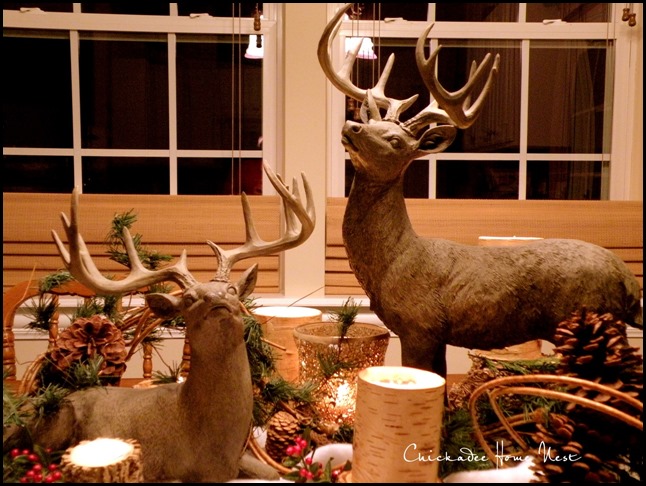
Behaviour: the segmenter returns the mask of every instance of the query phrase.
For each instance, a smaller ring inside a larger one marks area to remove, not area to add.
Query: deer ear
[[[422,135],[419,140],[419,150],[430,153],[435,153],[444,151],[452,144],[457,134],[457,128],[450,125],[440,125],[428,129]]]
[[[149,294],[145,296],[146,302],[156,316],[162,318],[172,318],[179,314],[179,305],[180,299],[176,296],[160,293],[153,294]]]
[[[258,264],[254,264],[253,266],[246,270],[238,281],[236,285],[238,290],[239,298],[241,300],[247,297],[254,290],[257,280],[257,276]]]

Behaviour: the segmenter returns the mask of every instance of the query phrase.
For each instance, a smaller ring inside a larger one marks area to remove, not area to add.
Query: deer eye
[[[191,294],[185,294],[183,297],[183,305],[188,308],[189,307],[194,304],[196,300],[197,300],[195,296]]]
[[[390,147],[396,148],[396,149],[401,147],[401,141],[398,137],[394,137],[390,139],[389,138],[388,143],[392,146]]]
[[[227,292],[231,295],[237,295],[237,289],[235,286],[231,285],[227,288]]]

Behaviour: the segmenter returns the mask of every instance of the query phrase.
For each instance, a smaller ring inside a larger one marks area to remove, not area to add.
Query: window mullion
[[[169,98],[168,102],[169,116],[169,166],[170,188],[170,195],[178,195],[178,179],[177,140],[177,88],[176,57],[176,34],[170,33],[168,35],[168,94]]]
[[[72,102],[72,127],[73,153],[74,179],[73,183],[82,193],[82,147],[81,124],[80,66],[79,61],[80,57],[79,52],[80,46],[79,35],[78,31],[73,30],[69,32],[70,44],[70,58]]]

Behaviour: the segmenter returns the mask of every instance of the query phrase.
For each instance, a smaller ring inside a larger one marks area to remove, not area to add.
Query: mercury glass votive
[[[349,327],[346,335],[341,339],[339,324],[335,322],[321,322],[301,325],[293,329],[299,360],[299,382],[312,382],[317,384],[314,407],[323,420],[335,423],[353,425],[355,411],[358,374],[362,369],[373,366],[383,366],[390,337],[389,331],[384,327],[367,323],[354,323]]]

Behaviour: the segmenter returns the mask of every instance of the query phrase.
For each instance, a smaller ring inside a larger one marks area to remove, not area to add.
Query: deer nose
[[[359,123],[352,121],[346,121],[346,122],[342,130],[344,134],[352,132],[353,133],[359,133],[362,129],[363,125]]]

